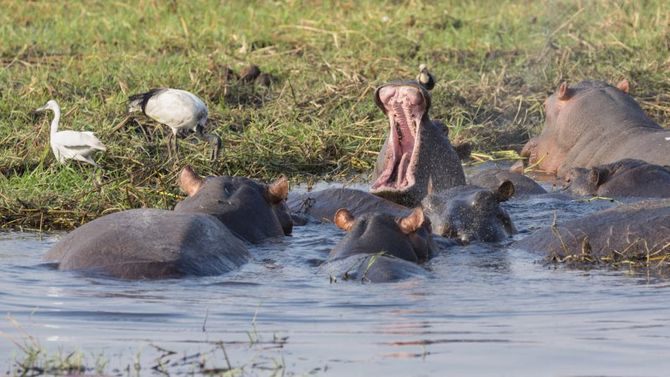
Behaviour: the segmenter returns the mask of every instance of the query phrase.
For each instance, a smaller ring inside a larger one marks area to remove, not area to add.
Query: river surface
[[[90,368],[98,364],[109,375],[167,375],[177,375],[237,368],[247,375],[415,376],[670,376],[670,281],[625,271],[602,269],[587,271],[545,265],[539,257],[504,244],[454,247],[442,251],[427,265],[431,276],[384,284],[365,284],[355,281],[333,282],[317,268],[343,234],[331,224],[295,227],[293,236],[252,248],[256,259],[238,271],[224,276],[155,281],[125,281],[86,277],[56,270],[41,263],[41,257],[63,234],[0,232],[0,373],[4,374],[26,356],[16,344],[35,344],[51,355],[82,351]],[[515,238],[521,239],[531,231],[550,224],[555,213],[561,221],[615,205],[608,201],[580,202],[541,197],[504,203],[520,232]]]

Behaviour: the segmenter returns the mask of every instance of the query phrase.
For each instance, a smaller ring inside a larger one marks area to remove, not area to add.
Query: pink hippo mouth
[[[422,119],[429,105],[423,90],[416,85],[408,84],[406,85],[387,85],[378,89],[376,97],[377,103],[389,118],[390,134],[381,172],[371,187],[371,193],[397,193],[407,191],[416,184],[416,171],[420,146],[420,127]]]

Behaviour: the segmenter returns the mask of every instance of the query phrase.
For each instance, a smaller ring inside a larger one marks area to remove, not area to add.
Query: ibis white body
[[[129,97],[128,112],[142,111],[145,115],[170,128],[174,139],[175,155],[177,147],[176,136],[180,130],[191,130],[195,131],[196,135],[207,140],[213,144],[213,148],[212,159],[218,154],[218,150],[220,146],[220,139],[213,135],[205,134],[204,130],[208,117],[208,110],[206,104],[197,96],[187,91],[178,89],[166,88],[161,88],[157,89],[153,89],[145,93],[134,95]]]
[[[59,106],[55,100],[49,100],[47,104],[37,109],[38,112],[49,110],[54,111],[54,117],[51,123],[50,138],[50,144],[53,154],[60,163],[65,163],[66,160],[71,159],[85,162],[93,165],[98,166],[90,156],[97,151],[106,151],[105,145],[90,131],[58,131],[58,128],[61,115],[61,111]]]

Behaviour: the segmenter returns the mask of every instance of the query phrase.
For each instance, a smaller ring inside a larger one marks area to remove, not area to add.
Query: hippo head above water
[[[460,185],[465,184],[465,178],[459,157],[439,125],[432,122],[428,114],[431,103],[430,93],[419,82],[392,82],[378,88],[375,93],[375,101],[378,106],[387,116],[389,120],[390,130],[377,162],[371,192],[400,204],[411,206],[417,205],[427,193],[430,185],[435,190],[441,190]]]
[[[533,164],[543,171],[563,177],[573,167],[588,167],[615,162],[625,158],[633,158],[666,166],[670,161],[666,152],[668,132],[662,128],[647,116],[639,105],[629,94],[629,83],[624,79],[615,86],[599,81],[582,81],[575,85],[561,84],[555,92],[547,98],[544,104],[546,116],[545,125],[540,135],[531,139],[523,148],[521,155],[528,158],[528,163]]]
[[[504,209],[500,207],[499,203],[508,200],[514,193],[514,185],[509,181],[503,181],[495,192],[476,186],[469,185],[459,186],[440,193],[428,195],[422,202],[423,209],[430,220],[435,234],[445,237],[457,239],[466,244],[472,241],[497,242],[504,240],[516,232],[510,217]]]
[[[390,256],[412,262],[423,262],[431,256],[435,247],[432,240],[430,222],[425,218],[421,208],[417,208],[412,213],[405,217],[399,217],[378,213],[367,213],[356,218],[346,209],[341,209],[336,212],[333,222],[340,228],[348,233],[330,253],[329,260],[344,258],[359,254],[374,254],[382,252]]]
[[[589,168],[571,168],[564,177],[564,188],[577,195],[591,195],[620,197],[624,196],[631,197],[670,197],[670,167],[662,166],[635,159],[624,159],[614,163],[596,166]]]
[[[286,203],[289,188],[287,179],[282,176],[269,186],[247,178],[240,177],[218,176],[201,177],[187,165],[180,174],[179,183],[182,190],[189,196],[175,206],[175,212],[193,212],[210,214],[217,218],[242,239],[254,243],[259,242],[267,238],[291,234],[293,225]]]

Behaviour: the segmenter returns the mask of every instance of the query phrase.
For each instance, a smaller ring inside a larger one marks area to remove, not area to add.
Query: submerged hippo
[[[395,216],[407,216],[411,211],[411,209],[364,191],[348,188],[329,188],[327,189],[304,193],[297,195],[291,195],[288,200],[288,205],[292,213],[310,217],[318,221],[325,221],[330,222],[334,218],[337,211],[342,208],[349,208],[351,213],[354,217],[358,217],[364,214],[377,212]]]
[[[495,191],[491,191],[482,187],[470,185],[458,186],[442,192],[428,195],[422,202],[422,206],[432,225],[433,233],[444,237],[457,239],[464,243],[468,243],[472,241],[497,242],[507,239],[516,232],[510,217],[504,209],[498,204],[507,200],[514,194],[514,185],[509,181],[503,181]]]
[[[465,177],[459,157],[440,126],[432,122],[428,114],[431,103],[431,95],[419,82],[396,82],[380,86],[375,93],[375,101],[378,106],[388,117],[390,130],[378,158],[374,174],[374,181],[370,191],[374,194],[404,205],[415,206],[425,197],[431,185],[433,191],[438,191],[465,184]]]
[[[484,169],[468,177],[469,184],[479,186],[494,191],[498,190],[505,181],[512,182],[514,187],[513,197],[543,194],[548,192],[545,189],[532,179],[522,174],[508,170],[502,169]]]
[[[149,279],[178,277],[186,275],[196,275],[200,276],[221,274],[237,268],[249,260],[251,256],[244,243],[236,237],[219,221],[214,217],[206,214],[184,213],[154,209],[135,209],[106,215],[81,226],[68,234],[55,245],[45,256],[45,260],[58,263],[59,270],[75,270],[85,273],[127,279]]]
[[[442,193],[430,194],[421,203],[426,217],[433,223],[432,230],[434,234],[466,242],[475,241],[496,242],[504,239],[515,231],[511,221],[505,210],[499,207],[499,202],[506,200],[514,191],[514,185],[507,181],[497,187],[495,192],[479,187],[471,186],[461,186],[453,188]],[[290,198],[288,203],[292,213],[309,216],[319,221],[331,221],[340,208],[351,208],[350,213],[356,218],[365,214],[378,213],[398,217],[408,216],[413,210],[363,191],[346,188],[333,188],[302,194]]]
[[[670,231],[670,199],[644,201],[600,211],[581,218],[545,228],[516,243],[515,247],[540,253],[556,260],[564,260],[577,257],[613,262],[624,260],[646,261],[648,256],[657,259],[669,255]]]
[[[648,163],[640,160],[626,159],[614,163],[593,167],[589,169],[583,168],[573,168],[569,170],[565,177],[566,188],[578,195],[590,195],[616,197],[670,197],[670,171],[668,167]]]
[[[634,158],[661,165],[670,165],[670,155],[666,152],[670,144],[670,131],[665,130],[649,118],[632,97],[628,95],[629,83],[625,80],[614,87],[600,81],[584,81],[572,87],[564,83],[545,102],[546,122],[542,133],[528,142],[523,148],[521,155],[529,158],[529,162],[550,173],[563,177],[569,169],[576,167],[588,168],[599,165],[611,163],[627,158]]]
[[[424,275],[426,271],[417,264],[425,262],[433,253],[435,248],[431,235],[430,224],[425,218],[421,209],[417,207],[408,216],[399,217],[378,213],[369,213],[355,217],[346,209],[339,209],[334,218],[334,223],[341,229],[348,233],[332,250],[323,268],[333,276],[344,279],[352,279],[376,282],[392,281],[418,275]]]
[[[180,188],[187,193],[188,197],[176,205],[174,210],[178,212],[197,213],[205,213],[214,216],[229,228],[235,235],[248,242],[257,243],[271,237],[276,237],[291,234],[293,225],[285,200],[289,189],[287,179],[282,176],[270,185],[265,185],[244,177],[214,176],[203,178],[198,175],[187,165],[180,174]]]

